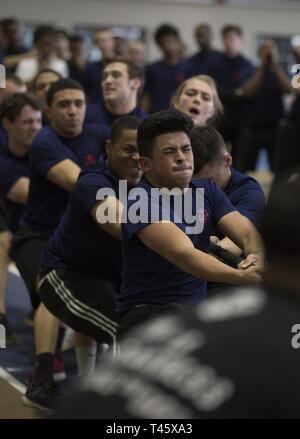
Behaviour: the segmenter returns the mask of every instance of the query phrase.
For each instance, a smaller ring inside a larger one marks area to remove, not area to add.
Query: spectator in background
[[[22,44],[20,24],[18,20],[14,18],[6,18],[1,21],[0,25],[2,32],[3,44],[3,48],[2,57],[8,73],[14,73],[17,65],[21,59],[30,55],[29,49]]]
[[[55,32],[55,41],[56,53],[57,57],[63,60],[68,61],[70,57],[70,49],[69,38],[68,34],[65,30],[61,29],[57,29]]]
[[[175,27],[168,24],[163,24],[155,31],[155,40],[163,55],[163,59],[154,63],[150,64],[146,67],[146,77],[144,94],[143,99],[143,108],[152,113],[168,108],[172,95],[179,84],[186,78],[183,67],[182,60],[182,46],[179,32]]]
[[[224,118],[219,127],[221,132],[224,137],[226,142],[230,144],[233,157],[234,159],[239,135],[243,111],[243,95],[242,86],[253,74],[254,68],[251,62],[241,54],[242,46],[242,29],[236,25],[227,25],[222,30],[222,35],[224,48],[224,52],[214,63],[211,67],[209,73],[216,81],[218,88],[219,95],[224,106]]]
[[[242,121],[242,125],[236,153],[235,166],[240,171],[248,171],[255,170],[258,154],[262,147],[267,149],[271,170],[274,170],[274,159],[277,135],[279,123],[284,117],[284,110],[283,95],[291,91],[290,79],[281,67],[279,63],[279,57],[277,48],[272,40],[267,40],[259,48],[260,65],[249,80],[243,84],[242,88],[245,98],[245,103]]]
[[[26,83],[30,82],[35,76],[39,70],[47,68],[57,71],[62,77],[68,76],[68,68],[66,62],[63,60],[58,58],[56,54],[55,41],[55,29],[50,26],[39,26],[34,32],[33,41],[36,51],[36,55],[29,59],[22,60],[18,65],[15,73]]]
[[[84,38],[80,35],[73,35],[69,37],[70,51],[70,57],[68,61],[69,77],[70,77],[78,82],[86,89],[87,85],[87,68],[88,64],[86,54],[86,50]]]
[[[115,120],[121,116],[129,115],[145,118],[147,114],[138,106],[138,96],[144,81],[144,77],[143,70],[128,59],[115,57],[116,58],[106,59],[103,63],[103,69],[101,87],[102,85],[103,104],[90,104],[87,109],[86,121],[92,123],[103,124],[110,126]]]
[[[199,49],[197,53],[188,59],[186,60],[188,72],[188,76],[193,76],[203,74],[208,74],[213,63],[220,59],[221,52],[213,49],[212,44],[212,38],[213,34],[211,26],[207,23],[203,23],[198,25],[195,30],[195,38]]]
[[[49,69],[42,69],[42,70],[38,72],[38,73],[33,80],[30,88],[32,92],[40,101],[43,104],[44,108],[47,104],[47,94],[48,90],[53,83],[62,78],[60,74],[53,70]]]
[[[146,49],[145,44],[141,41],[132,41],[129,43],[128,50],[128,58],[132,60],[134,63],[142,68],[145,66],[146,58]]]
[[[206,75],[197,75],[186,80],[178,87],[173,96],[171,103],[173,107],[189,116],[196,125],[202,126],[209,122],[213,121],[219,117],[223,112],[223,107],[218,95],[215,82],[212,78]]]
[[[127,57],[128,55],[128,40],[125,38],[119,36],[115,36],[113,37],[114,43],[114,54],[117,56],[123,57]]]
[[[101,86],[101,82],[103,66],[103,60],[110,57],[114,56],[114,42],[112,33],[109,28],[103,28],[95,31],[94,38],[94,43],[96,47],[100,50],[101,56],[101,60],[95,62],[88,65],[87,70],[87,82],[86,86],[87,98],[89,103],[97,103],[102,101]]]

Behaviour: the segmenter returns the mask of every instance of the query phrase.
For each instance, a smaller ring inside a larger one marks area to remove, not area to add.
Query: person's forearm
[[[234,284],[238,285],[243,284],[244,276],[244,272],[240,270],[234,269],[219,261],[212,256],[196,249],[194,249],[183,256],[178,260],[176,265],[184,271],[196,277],[207,281]]]
[[[293,90],[291,84],[289,77],[285,74],[283,70],[279,64],[274,64],[276,65],[272,66],[272,69],[275,74],[279,84],[280,88],[283,93],[289,93]]]
[[[248,233],[244,238],[242,244],[243,252],[246,257],[251,254],[255,254],[259,256],[262,260],[263,258],[263,243],[259,234],[255,231],[251,232],[253,233]]]
[[[245,97],[249,97],[250,98],[257,94],[262,84],[263,78],[265,71],[264,67],[262,66],[256,70],[251,78],[241,86]]]

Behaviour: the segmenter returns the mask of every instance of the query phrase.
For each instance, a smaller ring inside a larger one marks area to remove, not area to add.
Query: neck
[[[112,101],[106,100],[105,102],[105,106],[106,108],[111,114],[116,115],[125,115],[131,113],[136,107],[137,106],[136,101],[136,96],[132,96],[131,98],[125,101],[119,102],[121,101]]]
[[[59,136],[67,138],[74,138],[78,136],[82,133],[83,129],[84,128],[79,129],[81,130],[76,132],[70,133],[69,131],[69,133],[62,131],[54,125],[51,122],[51,125],[54,130]]]
[[[26,156],[28,152],[28,148],[22,144],[19,143],[15,141],[10,141],[8,147],[11,153],[17,157],[22,157]]]
[[[200,47],[200,52],[203,53],[208,53],[212,51],[210,50],[212,50],[210,46],[206,46],[201,48]]]
[[[164,60],[166,64],[170,64],[173,65],[177,64],[181,61],[181,57],[180,53],[179,55],[169,54],[171,55],[165,55],[165,56]]]

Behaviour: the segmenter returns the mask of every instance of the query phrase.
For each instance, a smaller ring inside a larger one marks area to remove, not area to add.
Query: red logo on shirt
[[[89,153],[85,155],[84,160],[84,166],[86,166],[96,161],[96,156],[94,154],[90,153]]]
[[[207,210],[203,209],[205,210],[200,210],[199,213],[199,219],[201,223],[205,223],[207,220],[209,216],[209,212],[208,214]]]

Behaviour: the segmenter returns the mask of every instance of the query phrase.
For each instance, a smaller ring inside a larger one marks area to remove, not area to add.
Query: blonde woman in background
[[[208,121],[212,121],[214,120],[223,113],[223,107],[218,95],[215,82],[210,76],[204,75],[197,75],[199,76],[194,76],[184,81],[177,89],[174,94],[171,102],[171,106],[191,117],[195,125],[204,126]]]

